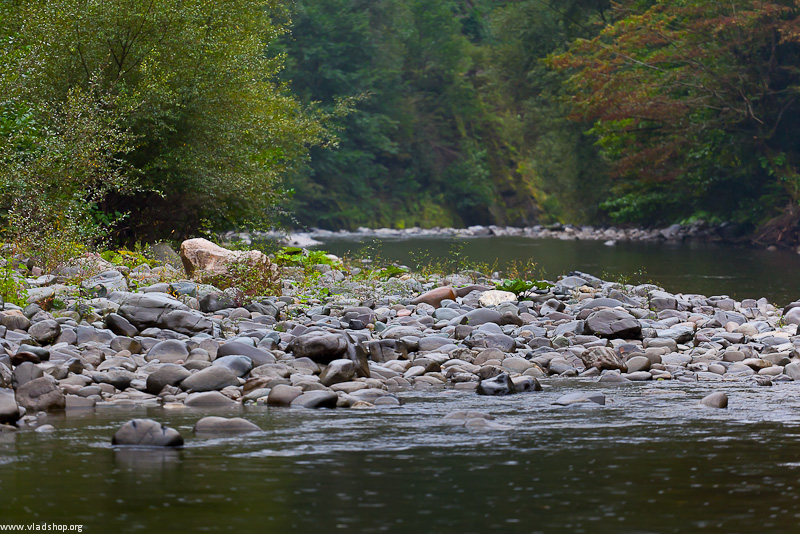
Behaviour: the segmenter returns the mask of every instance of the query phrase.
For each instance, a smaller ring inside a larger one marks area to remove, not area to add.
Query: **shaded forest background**
[[[225,0],[121,0],[112,3],[75,0],[0,0],[0,214],[4,238],[24,248],[91,246],[103,240],[130,243],[238,228],[261,228],[280,223],[294,227],[525,225],[545,223],[664,225],[702,220],[714,224],[730,221],[766,241],[797,245],[800,216],[800,7],[796,0],[715,2],[710,0],[438,0]]]

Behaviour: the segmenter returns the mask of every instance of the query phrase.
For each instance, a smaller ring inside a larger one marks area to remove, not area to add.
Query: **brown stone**
[[[441,302],[446,299],[455,300],[457,296],[455,292],[451,286],[443,286],[429,291],[417,297],[410,302],[415,305],[422,303],[428,304],[437,308],[441,307]]]

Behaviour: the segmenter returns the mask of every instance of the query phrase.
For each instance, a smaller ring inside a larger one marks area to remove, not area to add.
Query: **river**
[[[371,409],[308,410],[253,406],[224,411],[114,406],[42,416],[56,431],[0,433],[0,525],[81,524],[84,532],[251,532],[456,533],[742,533],[797,532],[800,516],[800,385],[791,381],[760,388],[752,382],[656,382],[609,385],[581,379],[543,378],[544,392],[492,398],[448,389],[414,389],[398,392],[403,406]],[[781,304],[797,298],[800,258],[793,254],[697,244],[622,243],[610,248],[598,242],[532,241],[518,238],[456,239],[458,251],[470,262],[535,261],[551,279],[572,269],[623,277],[644,269],[643,277],[674,291],[766,298]],[[180,430],[187,444],[178,450],[115,448],[109,443],[118,426],[134,417],[150,417]],[[194,437],[192,427],[199,418],[208,414],[244,417],[263,428],[263,432],[228,438]],[[433,262],[451,252],[452,240],[383,241],[380,255],[410,263],[412,250],[423,250]],[[514,430],[479,433],[441,425],[443,415],[465,408],[489,413]],[[554,406],[553,401],[566,392],[597,389],[607,395],[607,405]],[[724,388],[731,398],[728,410],[698,409],[697,401],[716,388]],[[363,247],[364,243],[332,239],[323,247],[340,254]]]

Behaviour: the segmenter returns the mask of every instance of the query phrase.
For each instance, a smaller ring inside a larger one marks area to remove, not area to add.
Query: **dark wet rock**
[[[515,385],[507,373],[502,373],[492,378],[486,379],[480,381],[475,392],[480,395],[486,395],[495,396],[508,395],[516,393]]]
[[[597,311],[590,314],[585,320],[586,333],[594,334],[600,337],[630,339],[641,338],[641,326],[636,318],[628,312],[624,310],[616,308],[610,308]]]
[[[119,336],[133,337],[139,334],[139,331],[126,319],[116,313],[110,313],[104,317],[105,326],[114,333]]]
[[[331,391],[317,390],[319,391],[310,391],[306,392],[292,400],[290,404],[291,407],[311,408],[336,408],[338,399],[338,395]]]
[[[296,338],[289,343],[287,350],[293,353],[296,358],[306,357],[318,363],[327,363],[344,355],[347,350],[347,341],[342,335],[324,331],[313,331],[304,334]]]
[[[239,380],[235,374],[230,370],[224,367],[218,366],[210,366],[189,376],[180,383],[180,387],[186,391],[202,392],[205,391],[217,391],[227,386],[239,386]]]
[[[583,352],[580,357],[586,367],[593,367],[601,370],[616,370],[627,371],[627,367],[620,356],[612,349],[608,347],[594,347]]]
[[[33,412],[57,410],[65,408],[65,399],[64,395],[52,381],[46,377],[41,377],[30,381],[18,387],[16,391],[16,400],[19,405]]]
[[[260,427],[245,419],[236,417],[234,418],[227,418],[215,416],[209,416],[201,419],[194,425],[194,432],[197,434],[236,434],[257,432],[261,431]]]
[[[146,391],[151,394],[157,395],[162,391],[165,386],[178,386],[185,379],[191,375],[190,371],[179,365],[173,364],[164,364],[148,376],[146,382]]]
[[[604,394],[595,392],[575,392],[559,397],[553,404],[564,406],[581,403],[591,402],[600,405],[606,405],[606,397]]]
[[[149,419],[133,419],[122,425],[112,438],[112,445],[147,446],[160,446],[171,447],[182,446],[184,442],[183,438],[177,430],[164,426],[160,423]]]
[[[710,394],[700,400],[700,405],[707,406],[707,407],[723,409],[728,407],[728,396],[723,392],[716,392],[711,394]]]

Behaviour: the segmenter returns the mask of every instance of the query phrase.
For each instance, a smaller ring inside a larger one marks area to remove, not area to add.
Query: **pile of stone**
[[[536,239],[586,240],[599,241],[612,245],[619,241],[657,241],[678,242],[691,240],[721,242],[740,242],[744,236],[743,228],[731,223],[725,223],[718,225],[709,225],[701,220],[687,225],[675,224],[662,228],[633,228],[578,226],[566,224],[538,225],[526,227],[514,227],[490,225],[486,226],[478,225],[462,228],[443,227],[429,228],[414,227],[401,229],[385,228],[374,229],[363,227],[355,231],[313,229],[309,231],[287,233],[281,232],[228,232],[222,236],[228,242],[241,242],[249,244],[256,240],[280,240],[286,245],[302,247],[316,246],[329,239],[379,239],[383,238],[400,239],[419,237],[471,237],[512,236]]]
[[[290,294],[237,303],[235,295],[188,280],[157,282],[153,278],[164,274],[98,265],[107,269],[84,282],[82,288],[60,285],[58,276],[30,279],[30,303],[24,308],[5,303],[0,320],[0,424],[35,428],[38,412],[90,410],[98,406],[183,405],[201,410],[249,403],[297,408],[374,408],[400,405],[397,392],[407,388],[456,389],[483,395],[533,394],[553,379],[577,379],[612,384],[675,380],[719,387],[730,381],[760,387],[800,379],[799,302],[777,309],[764,299],[736,301],[727,297],[668,293],[654,285],[622,286],[579,273],[559,279],[552,288],[520,297],[486,285],[441,285],[407,275],[383,283],[371,298],[357,299],[342,294],[308,304]],[[116,438],[118,443],[178,444],[177,438],[166,429],[139,421]],[[497,426],[484,416],[453,418],[478,429]],[[246,424],[224,420],[200,424],[201,429],[248,428]],[[359,285],[346,272],[336,272],[324,279],[335,285]],[[64,298],[66,310],[44,311],[48,298]],[[562,403],[587,402],[602,404],[598,398],[585,395],[579,399],[565,398]],[[401,287],[419,289],[414,299],[394,290]],[[727,397],[705,401],[705,405],[727,406]]]

